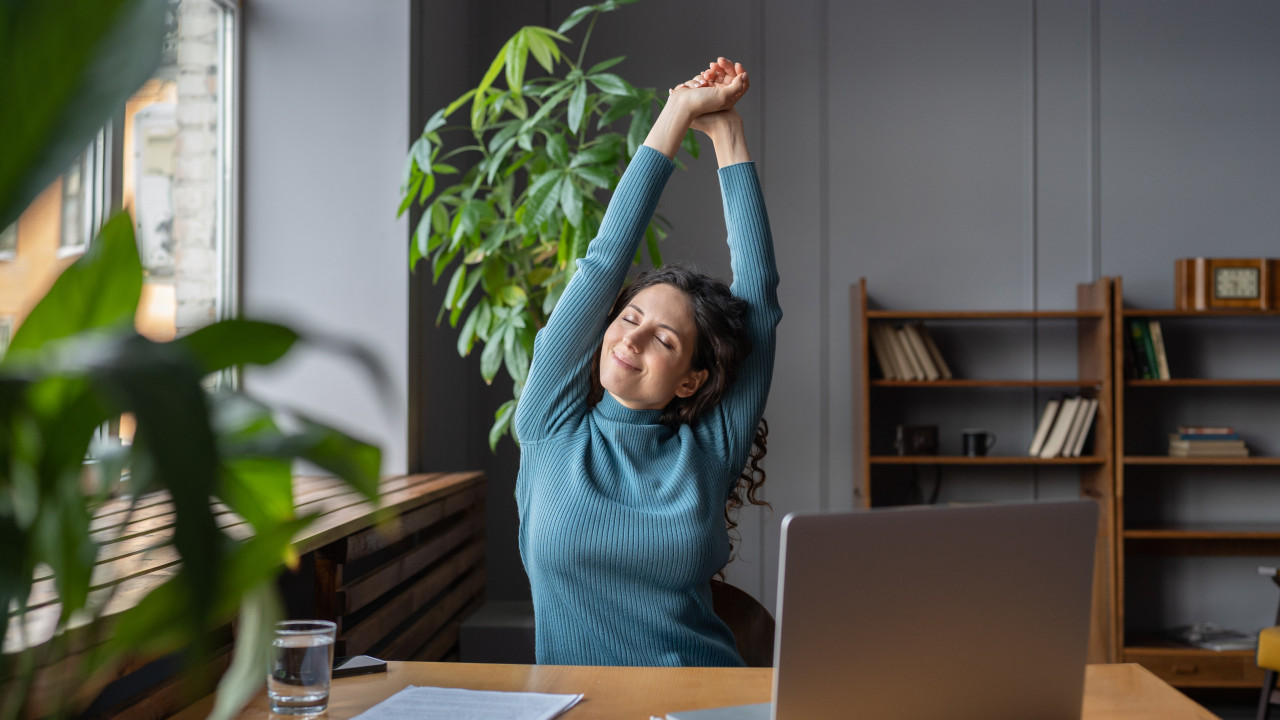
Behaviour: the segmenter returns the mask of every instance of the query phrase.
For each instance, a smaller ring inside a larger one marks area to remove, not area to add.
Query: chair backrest
[[[741,589],[718,580],[712,579],[711,584],[713,607],[715,612],[733,632],[739,653],[749,667],[772,667],[774,657],[775,620],[765,607],[753,597]]]

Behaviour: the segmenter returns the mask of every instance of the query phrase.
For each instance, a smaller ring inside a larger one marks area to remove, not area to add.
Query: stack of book
[[[1028,453],[1032,457],[1048,458],[1061,457],[1080,457],[1094,421],[1099,404],[1097,399],[1078,396],[1051,399],[1047,402]]]
[[[1132,378],[1154,380],[1167,380],[1171,378],[1163,335],[1159,320],[1130,320],[1128,326],[1125,358],[1127,375]]]
[[[930,381],[953,379],[952,373],[933,340],[923,325],[919,323],[908,323],[896,328],[892,323],[879,322],[871,324],[869,330],[873,348],[884,378],[888,380]]]
[[[1194,458],[1209,457],[1249,457],[1249,451],[1244,442],[1232,427],[1201,427],[1181,426],[1176,433],[1170,433],[1168,455],[1174,457]]]

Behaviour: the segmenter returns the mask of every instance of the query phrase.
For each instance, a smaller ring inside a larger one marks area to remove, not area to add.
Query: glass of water
[[[290,715],[312,715],[324,712],[328,705],[336,626],[334,622],[319,620],[291,620],[276,623],[274,627],[272,660],[268,680],[268,693],[271,713]]]

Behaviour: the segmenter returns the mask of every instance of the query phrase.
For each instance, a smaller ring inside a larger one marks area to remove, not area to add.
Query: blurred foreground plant
[[[0,667],[0,718],[30,713],[65,714],[83,706],[126,660],[148,659],[180,649],[192,667],[203,660],[211,630],[239,616],[234,662],[219,685],[218,718],[234,714],[265,681],[271,622],[280,614],[275,579],[283,565],[296,561],[290,540],[313,519],[293,512],[291,464],[301,457],[340,477],[371,501],[377,497],[380,450],[301,416],[283,428],[273,410],[237,392],[206,392],[202,379],[238,365],[270,365],[301,339],[285,326],[246,320],[224,320],[170,343],[154,343],[132,329],[144,278],[129,216],[121,212],[106,223],[85,254],[63,273],[17,331],[0,368],[0,585],[0,633],[6,648]],[[80,153],[115,110],[151,75],[159,61],[165,0],[13,0],[0,4],[0,164],[0,227],[9,222]],[[126,519],[144,492],[168,491],[175,519],[170,543],[182,562],[172,579],[108,612],[116,586],[96,587],[92,572],[99,547],[89,521],[114,488],[132,498]],[[135,442],[102,454],[96,493],[82,488],[86,454],[103,425],[124,412],[136,417]],[[49,571],[59,602],[26,612],[37,572]],[[215,501],[244,517],[253,535],[232,538],[215,522]],[[369,366],[382,390],[388,386],[378,367]]]

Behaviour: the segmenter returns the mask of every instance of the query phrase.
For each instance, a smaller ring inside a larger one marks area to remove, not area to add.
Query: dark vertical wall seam
[[[818,165],[819,197],[819,220],[818,257],[821,266],[818,270],[819,283],[820,327],[824,329],[820,334],[819,363],[820,387],[830,387],[830,375],[830,299],[831,267],[829,250],[830,194],[830,181],[828,153],[820,151]],[[819,148],[829,148],[829,67],[830,63],[829,42],[829,10],[827,0],[820,0],[818,4],[820,36],[818,98]],[[820,393],[820,420],[823,425],[819,433],[819,505],[822,510],[830,507],[830,449],[831,405],[828,393]]]

